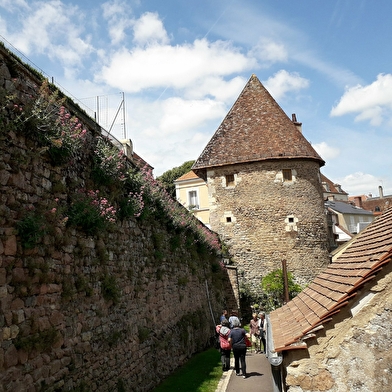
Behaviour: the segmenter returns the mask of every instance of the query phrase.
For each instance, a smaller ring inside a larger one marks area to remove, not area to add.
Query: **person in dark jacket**
[[[245,360],[247,348],[246,343],[246,332],[240,325],[240,320],[233,320],[233,327],[230,332],[228,340],[230,343],[233,351],[235,363],[235,367],[236,375],[239,376],[241,375],[240,370],[240,363],[241,365],[242,375],[244,379],[247,377],[246,368],[246,360]]]

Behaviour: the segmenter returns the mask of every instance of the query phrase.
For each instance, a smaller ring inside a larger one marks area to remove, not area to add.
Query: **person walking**
[[[240,321],[238,317],[238,312],[235,310],[231,310],[231,312],[228,322],[229,320],[230,328],[234,328],[233,327],[234,322],[238,322],[240,325]]]
[[[227,310],[223,310],[221,315],[220,318],[220,323],[221,325],[223,320],[227,320],[227,316],[228,314]]]
[[[265,354],[267,354],[266,339],[266,328],[265,313],[261,312],[260,311],[259,316],[258,324],[259,330],[260,340],[263,345],[263,349]]]
[[[260,350],[260,337],[259,320],[257,314],[258,313],[253,313],[250,322],[249,326],[250,338],[252,344],[251,349],[251,353],[252,351],[252,346],[257,354]]]
[[[242,375],[244,379],[247,378],[246,367],[246,350],[247,350],[245,338],[246,336],[246,331],[242,328],[241,328],[239,319],[233,319],[233,327],[230,332],[228,340],[230,343],[233,351],[235,366],[236,375],[241,377],[240,368],[241,364]]]
[[[216,332],[219,334],[220,348],[222,367],[223,372],[224,371],[228,371],[230,368],[231,345],[228,339],[230,332],[229,324],[228,319],[224,318],[221,323],[221,324],[216,326]]]

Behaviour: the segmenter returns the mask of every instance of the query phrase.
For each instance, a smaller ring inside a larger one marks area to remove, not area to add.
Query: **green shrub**
[[[105,275],[102,280],[101,285],[102,294],[105,300],[110,301],[112,301],[116,305],[119,301],[120,297],[120,293],[115,277],[111,275]]]
[[[122,332],[120,331],[114,331],[110,333],[107,340],[110,347],[112,347],[116,345],[120,340],[122,336]]]
[[[147,340],[150,334],[150,330],[146,327],[140,326],[138,328],[138,336],[140,343],[142,343]]]
[[[81,198],[79,197],[70,207],[68,211],[68,225],[77,227],[89,235],[95,235],[99,231],[105,228],[105,220],[102,216],[99,211],[95,206],[91,204],[91,200],[87,198]]]
[[[35,247],[39,243],[46,232],[45,227],[45,222],[42,216],[35,212],[32,212],[24,217],[21,221],[17,223],[17,230],[21,240],[22,247],[26,249],[31,249]]]
[[[19,336],[17,337],[14,343],[17,349],[22,349],[28,352],[33,352],[31,351],[35,350],[42,352],[50,350],[54,344],[58,341],[59,336],[58,335],[58,331],[53,327],[51,328],[25,337]]]
[[[262,279],[261,287],[266,296],[265,301],[266,299],[265,308],[267,310],[272,310],[277,308],[283,305],[284,301],[284,284],[283,271],[280,269],[276,269],[268,274],[264,277]],[[288,272],[288,283],[289,299],[294,298],[298,293],[302,291],[302,287],[294,282],[294,278],[292,273]]]

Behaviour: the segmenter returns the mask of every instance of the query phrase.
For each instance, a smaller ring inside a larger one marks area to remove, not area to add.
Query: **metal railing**
[[[19,50],[10,43],[7,39],[0,35],[0,38],[5,48],[15,56],[19,58],[30,67],[37,71],[52,84],[57,88],[65,95],[69,98],[79,107],[84,111],[87,116],[99,126],[102,134],[110,139],[113,145],[115,145],[119,150],[123,150],[123,144],[113,135],[105,129],[102,125],[98,123],[96,118],[96,114],[93,109],[92,109],[87,106],[80,100],[74,96],[62,86],[56,82],[53,76],[50,76],[33,62],[25,55]]]

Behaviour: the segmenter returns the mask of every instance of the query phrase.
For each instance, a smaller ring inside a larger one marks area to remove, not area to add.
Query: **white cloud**
[[[26,55],[35,54],[42,54],[47,56],[55,62],[59,62],[67,68],[63,72],[73,75],[72,69],[76,69],[83,66],[82,58],[91,52],[93,49],[89,41],[90,37],[82,39],[83,27],[83,14],[79,12],[78,6],[66,5],[59,1],[51,1],[49,2],[34,2],[29,5],[29,9],[25,11],[26,15],[21,19],[20,24],[16,23],[8,24],[4,33],[16,48]]]
[[[347,89],[336,106],[331,109],[331,116],[340,116],[351,113],[360,113],[355,117],[356,121],[370,120],[371,125],[377,126],[380,125],[384,122],[385,117],[392,118],[392,97],[391,93],[392,87],[392,74],[379,74],[376,81],[366,86],[357,85],[357,86]]]
[[[346,176],[342,178],[338,179],[338,183],[342,185],[342,189],[346,191],[351,196],[359,195],[363,194],[377,196],[378,194],[378,186],[382,184],[382,180],[381,180],[373,175],[361,172],[356,172]]]
[[[261,63],[265,63],[266,65],[270,65],[277,62],[286,62],[288,58],[288,53],[283,43],[281,43],[268,38],[261,38],[258,44],[253,47],[250,52],[250,55],[255,57],[261,61]]]
[[[290,73],[284,70],[280,70],[266,81],[263,84],[274,98],[276,100],[282,99],[287,92],[292,91],[298,91],[301,89],[307,88],[309,86],[309,82],[307,79],[303,78],[297,73]]]
[[[32,50],[37,50],[42,52],[54,46],[54,41],[63,38],[72,32],[76,35],[79,30],[76,24],[72,23],[72,17],[74,10],[71,6],[67,11],[61,2],[50,2],[48,3],[42,3],[37,6],[31,8],[29,15],[23,22],[22,32],[17,37],[17,46],[23,51],[28,53]]]
[[[214,76],[207,76],[201,79],[198,83],[194,85],[186,91],[186,97],[193,99],[199,99],[208,96],[212,96],[217,100],[223,102],[227,102],[232,101],[238,96],[240,92],[246,84],[246,80],[242,77],[238,76],[234,78],[227,81],[222,78],[223,77],[212,75]]]
[[[2,7],[8,10],[19,10],[19,12],[21,8],[28,8],[28,5],[26,1],[24,0],[0,0],[0,7]]]
[[[161,20],[159,18],[158,14],[149,12],[147,12],[140,17],[135,23],[133,27],[134,31],[134,42],[139,45],[144,46],[144,45],[167,44],[169,43],[169,38]]]
[[[359,82],[360,78],[351,71],[326,61],[321,58],[318,54],[308,50],[304,50],[301,48],[295,47],[295,49],[290,51],[290,58],[310,68],[315,70],[320,73],[325,75],[336,85],[340,87],[345,86],[351,86],[356,84]]]
[[[185,130],[190,131],[190,130],[199,126],[212,119],[220,118],[224,116],[226,110],[222,103],[209,99],[203,100],[186,100],[176,97],[168,99],[164,102],[163,107],[164,113],[159,127],[163,132],[165,134],[174,133],[178,133]]]
[[[339,148],[334,147],[330,146],[325,142],[321,142],[321,143],[312,144],[313,147],[323,160],[326,161],[333,159],[339,156],[340,152]]]
[[[228,43],[220,41],[212,42],[203,39],[196,41],[192,44],[186,44],[174,46],[166,45],[155,45],[145,49],[137,48],[133,50],[123,50],[110,55],[111,63],[103,68],[101,74],[97,77],[113,87],[120,88],[124,91],[135,93],[150,88],[183,88],[192,87],[201,79],[211,75],[228,75],[248,69],[254,64],[254,60],[248,58],[242,54]],[[156,71],[159,66],[159,72]]]
[[[131,17],[132,13],[132,10],[128,4],[122,1],[115,0],[113,1],[109,1],[102,4],[102,11],[104,19],[106,19],[108,24],[108,29],[109,35],[111,39],[111,43],[114,45],[118,44],[123,41],[126,37],[126,30],[132,26],[133,22]]]

